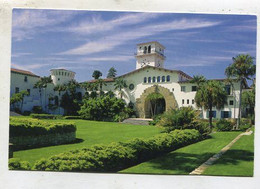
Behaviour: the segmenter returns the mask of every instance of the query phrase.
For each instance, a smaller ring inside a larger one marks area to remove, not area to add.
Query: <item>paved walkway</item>
[[[149,121],[151,121],[154,119],[137,118],[127,118],[129,119],[125,119],[122,123],[125,123],[135,125],[149,125]]]
[[[200,175],[210,166],[216,161],[225,153],[231,148],[233,144],[237,141],[244,135],[250,135],[254,132],[250,131],[249,131],[242,133],[239,135],[232,141],[226,146],[218,153],[213,156],[210,158],[205,162],[197,168],[190,173],[188,174],[193,175]]]

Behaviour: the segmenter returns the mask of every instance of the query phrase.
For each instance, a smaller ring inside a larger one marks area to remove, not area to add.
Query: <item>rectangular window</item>
[[[184,92],[186,91],[186,86],[181,86],[181,91]]]
[[[211,111],[212,117],[212,118],[216,118],[216,111]],[[209,111],[207,111],[207,115],[206,115],[208,119],[209,117]]]
[[[27,76],[25,76],[24,79],[25,82],[29,81],[28,80]]]
[[[234,105],[234,101],[232,100],[230,100],[229,103],[229,105]]]
[[[197,86],[192,86],[192,91],[197,91]]]
[[[226,85],[225,88],[225,90],[228,96],[229,95],[231,94],[231,86],[230,85]]]
[[[15,93],[19,93],[19,87],[16,87],[15,89]]]
[[[151,77],[148,77],[148,83],[151,83]]]
[[[187,104],[189,104],[189,99],[187,99]]]
[[[154,84],[156,81],[156,77],[155,78],[154,76],[152,80]]]
[[[221,111],[221,118],[231,118],[231,111]]]
[[[157,82],[160,82],[160,76],[157,77]]]
[[[27,89],[28,95],[29,97],[30,95],[30,89]]]
[[[195,99],[192,99],[192,103],[193,105],[195,101],[193,100]]]
[[[184,104],[184,99],[182,99],[182,104]]]

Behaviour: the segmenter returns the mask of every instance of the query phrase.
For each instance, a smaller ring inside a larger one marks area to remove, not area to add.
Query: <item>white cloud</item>
[[[100,62],[112,61],[119,62],[124,62],[129,61],[135,58],[132,56],[103,56],[101,57],[89,57],[83,58],[80,60],[85,61]]]
[[[29,39],[33,38],[34,35],[40,32],[51,30],[52,27],[57,25],[63,22],[67,22],[68,20],[74,16],[74,13],[70,11],[45,10],[14,10],[13,15],[12,32],[13,30],[12,36],[14,40],[20,41],[25,39]]]
[[[32,53],[20,52],[18,53],[14,53],[10,56],[12,56],[12,58],[16,58],[24,56],[28,56],[32,55]]]
[[[183,19],[179,20],[175,20],[171,22],[155,23],[125,31],[115,32],[117,34],[106,35],[102,36],[104,37],[84,44],[75,48],[59,53],[61,55],[83,55],[90,54],[112,50],[114,48],[125,43],[126,42],[131,40],[135,40],[140,38],[157,34],[168,31],[182,30],[193,29],[208,27],[214,26],[220,24],[220,22],[212,22],[203,20],[193,19],[188,20],[186,19]]]
[[[22,65],[15,63],[12,62],[12,67],[19,69],[32,71],[32,70],[44,67],[49,66],[49,64],[40,64],[42,63],[38,64],[27,64],[29,65],[21,64]]]

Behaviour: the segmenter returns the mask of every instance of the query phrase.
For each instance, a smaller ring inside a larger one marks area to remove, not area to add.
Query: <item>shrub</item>
[[[202,139],[202,138],[198,131],[194,130],[176,130],[170,133],[160,134],[154,137],[147,139],[136,139],[126,142],[113,143],[109,145],[96,145],[92,147],[83,149],[66,152],[58,155],[53,156],[48,159],[43,159],[35,163],[33,169],[38,170],[65,171],[75,171],[104,172],[116,172],[123,169],[155,157],[163,153],[171,151],[181,147],[198,141]]]
[[[25,161],[21,161],[18,159],[12,158],[10,159],[9,160],[9,170],[30,170],[31,168],[29,162]]]
[[[82,119],[81,116],[65,116],[62,118],[67,119]]]
[[[210,129],[208,121],[206,122],[202,120],[198,119],[196,120],[195,120],[189,125],[184,128],[187,129],[193,129],[198,130],[201,135],[204,136],[208,135],[211,131],[211,129]]]
[[[29,136],[35,136],[51,134],[58,133],[66,133],[75,132],[76,128],[75,124],[71,123],[57,122],[53,123],[47,122],[44,121],[31,118],[20,118],[10,117],[10,137]]]
[[[58,115],[46,114],[33,114],[29,115],[33,118],[40,119],[61,119],[62,117],[62,115]]]
[[[31,111],[24,111],[23,114],[25,116],[29,116],[31,113]]]
[[[159,115],[155,115],[153,119],[153,121],[149,121],[149,125],[157,125],[161,119],[162,115],[163,114],[157,114]]]
[[[125,115],[128,115],[129,109],[130,108],[125,108],[125,104],[124,100],[120,99],[118,99],[115,97],[110,98],[109,96],[104,96],[94,99],[84,99],[80,111],[78,112],[83,119],[94,120],[113,121],[113,119],[119,120],[123,117],[127,117]],[[120,112],[124,112],[125,114],[120,116]],[[117,117],[114,116],[118,115],[117,116]]]
[[[218,131],[231,131],[233,127],[232,124],[232,122],[225,119],[221,119],[216,122],[216,126]]]
[[[43,112],[42,107],[40,106],[33,106],[32,112],[38,114],[44,113]]]
[[[169,132],[176,129],[182,129],[190,125],[194,119],[198,117],[198,113],[191,107],[182,107],[180,108],[165,112],[161,117],[161,118],[157,125],[164,127],[167,132]]]
[[[250,124],[246,124],[244,125],[240,125],[239,129],[242,131],[245,131],[251,127],[253,126]]]

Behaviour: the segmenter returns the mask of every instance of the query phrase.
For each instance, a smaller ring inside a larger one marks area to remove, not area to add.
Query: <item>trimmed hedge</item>
[[[65,116],[62,118],[67,119],[82,119],[82,117],[80,116]]]
[[[31,118],[20,118],[10,117],[10,137],[17,137],[32,136],[36,136],[54,134],[70,133],[76,131],[76,127],[74,123],[64,123],[62,122],[52,123],[44,121]]]
[[[33,118],[40,119],[61,119],[62,117],[62,115],[58,115],[46,114],[31,114],[29,115]]]
[[[36,162],[33,168],[35,170],[58,171],[66,171],[89,172],[115,172],[137,164],[155,157],[164,153],[169,152],[176,149],[196,142],[203,139],[201,134],[196,130],[175,130],[169,133],[160,134],[154,137],[147,139],[136,139],[126,142],[113,143],[109,145],[96,145],[92,147],[83,149],[66,152],[58,155],[53,156],[48,159],[43,159]]]
[[[31,169],[30,164],[26,161],[20,161],[19,159],[11,158],[8,163],[9,167],[9,170],[29,170]]]

